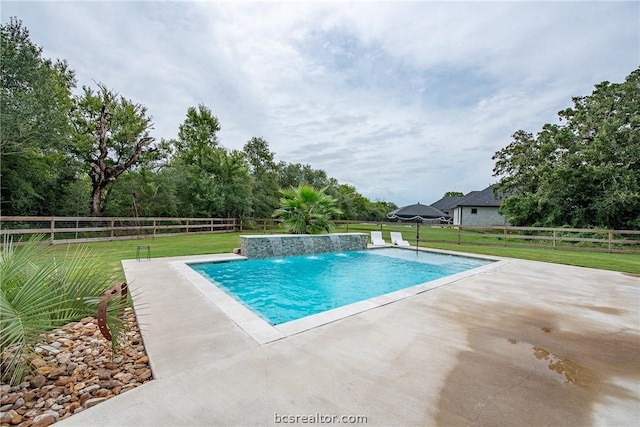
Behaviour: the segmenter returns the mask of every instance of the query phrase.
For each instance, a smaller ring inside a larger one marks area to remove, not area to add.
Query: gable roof
[[[462,197],[458,199],[454,207],[463,206],[490,207],[499,207],[504,197],[501,192],[498,198],[495,197],[493,193],[493,185],[488,187],[481,191],[473,191]]]
[[[442,211],[446,211],[451,209],[456,206],[457,202],[465,196],[455,197],[456,196],[452,197],[443,197],[439,200],[431,204],[431,206]]]

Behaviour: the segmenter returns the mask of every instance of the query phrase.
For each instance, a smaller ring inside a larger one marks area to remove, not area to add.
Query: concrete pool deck
[[[636,425],[640,419],[640,279],[622,273],[513,259],[455,282],[261,345],[169,264],[176,261],[209,260],[208,256],[123,261],[153,373],[152,381],[55,424],[62,426],[173,426],[270,425],[310,423],[324,424],[349,423],[347,417],[360,417],[360,424],[372,426],[403,425],[427,426],[475,425],[479,426],[512,425]]]

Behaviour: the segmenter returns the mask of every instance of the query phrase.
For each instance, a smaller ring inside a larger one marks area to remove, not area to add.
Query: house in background
[[[503,200],[506,196],[501,196],[495,197],[493,193],[493,186],[490,186],[480,191],[473,191],[461,197],[444,197],[431,205],[443,211],[452,218],[453,225],[498,225],[496,226],[509,225],[505,217],[499,214],[498,210]]]
[[[465,197],[463,196],[457,197],[443,197],[439,200],[430,205],[435,208],[440,210],[445,213],[451,218],[453,217],[453,209],[456,205],[457,201]]]

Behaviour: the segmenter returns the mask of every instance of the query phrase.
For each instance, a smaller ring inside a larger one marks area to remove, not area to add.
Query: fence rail
[[[280,220],[259,218],[176,218],[154,217],[135,218],[107,217],[46,217],[0,216],[0,233],[12,235],[13,241],[19,243],[26,240],[33,234],[44,234],[51,244],[149,238],[190,234],[244,232],[271,234],[282,232]],[[335,221],[341,231],[366,232],[378,230],[386,232],[388,241],[388,231],[402,231],[405,239],[413,243],[446,243],[460,245],[480,245],[584,250],[627,253],[640,253],[640,230],[575,229],[566,228],[498,226],[459,226],[447,224],[421,224],[418,231],[417,223],[399,222]]]
[[[444,243],[460,245],[476,245],[564,249],[626,253],[640,253],[640,230],[619,230],[536,227],[455,225],[447,224],[431,225],[421,224],[419,230],[416,223],[380,222],[361,222],[337,221],[347,231],[358,231],[365,232],[375,229],[383,232],[396,231],[404,232],[404,238],[415,244],[418,239],[420,243]]]
[[[46,217],[0,216],[0,233],[11,235],[15,243],[19,243],[28,239],[35,234],[43,234],[51,244],[70,243],[76,243],[160,237],[190,234],[219,233],[243,231],[254,232],[271,232],[277,228],[279,221],[271,219],[202,218],[124,217]]]

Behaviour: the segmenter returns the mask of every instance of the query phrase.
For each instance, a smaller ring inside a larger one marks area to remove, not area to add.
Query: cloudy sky
[[[223,125],[218,139],[224,147],[240,149],[252,137],[264,137],[278,161],[308,164],[355,188],[371,200],[386,200],[401,205],[418,202],[432,203],[449,190],[466,192],[482,189],[494,182],[492,155],[511,141],[510,137],[518,128],[536,133],[544,123],[557,123],[557,112],[571,105],[572,96],[591,94],[594,84],[603,81],[620,82],[640,65],[640,2],[429,2],[271,2],[49,1],[1,1],[2,23],[17,15],[30,31],[32,40],[44,49],[44,57],[66,59],[77,74],[78,86],[100,83],[147,107],[154,119],[156,139],[175,137],[189,107],[206,104]]]

